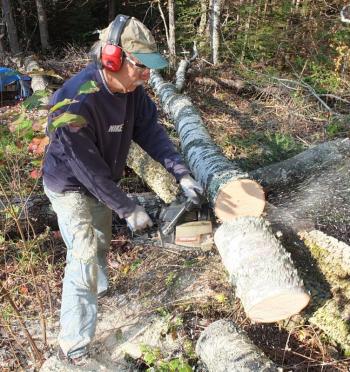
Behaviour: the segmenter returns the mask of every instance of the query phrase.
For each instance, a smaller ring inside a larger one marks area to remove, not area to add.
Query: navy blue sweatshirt
[[[87,123],[84,127],[69,125],[59,128],[50,134],[51,142],[47,148],[43,168],[43,174],[44,182],[49,189],[55,192],[78,191],[92,195],[118,213],[121,218],[128,216],[135,208],[134,202],[118,187],[116,182],[122,177],[131,140],[135,141],[154,159],[162,164],[178,180],[189,172],[164,130],[157,120],[157,110],[155,104],[146,93],[142,85],[133,92],[112,94],[108,89],[100,71],[95,65],[90,65],[71,78],[58,90],[52,96],[50,104],[54,105],[66,98],[74,99],[78,102],[65,106],[53,114],[49,121],[65,111],[83,116]],[[94,80],[100,88],[98,92],[76,96],[80,86],[86,82]]]

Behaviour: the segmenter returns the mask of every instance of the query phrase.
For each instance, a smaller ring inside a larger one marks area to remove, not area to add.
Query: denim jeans
[[[79,192],[72,192],[58,193],[50,191],[44,184],[44,190],[51,202],[53,209],[57,215],[60,231],[67,248],[66,264],[63,282],[62,299],[60,317],[60,331],[58,340],[61,348],[65,355],[72,358],[78,357],[87,353],[88,346],[95,334],[97,315],[97,298],[98,294],[106,291],[108,286],[107,267],[107,252],[111,239],[112,211],[96,199]]]

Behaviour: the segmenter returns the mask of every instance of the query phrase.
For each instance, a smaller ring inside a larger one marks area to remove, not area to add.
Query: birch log
[[[185,159],[196,179],[206,190],[208,198],[213,205],[216,216],[222,221],[228,221],[240,216],[261,216],[265,205],[265,199],[263,189],[256,181],[249,179],[247,174],[243,172],[237,165],[225,158],[210,137],[199,114],[190,101],[186,96],[178,94],[174,85],[163,80],[159,73],[152,70],[150,84],[161,100],[163,109],[173,120],[180,138],[182,149]]]
[[[239,329],[233,322],[225,320],[219,320],[208,326],[201,334],[196,345],[196,353],[205,364],[210,372],[275,372],[280,371],[272,361],[268,359],[258,347],[254,345],[245,332]]]
[[[133,142],[128,153],[127,164],[158,196],[166,203],[170,203],[174,201],[179,191],[179,187],[174,176],[171,175],[162,165],[151,158],[140,146]]]
[[[247,315],[256,322],[273,322],[287,318],[300,312],[308,303],[310,298],[303,288],[303,283],[294,267],[289,254],[275,237],[264,220],[252,217],[242,217],[233,221],[223,223],[217,230],[214,237],[215,242],[232,282],[236,287],[236,295],[241,301]]]
[[[299,182],[312,174],[319,172],[329,167],[336,165],[346,158],[350,158],[350,138],[344,138],[326,142],[308,149],[287,160],[264,167],[253,171],[249,173],[250,177],[260,182],[265,189],[272,189],[293,183]]]
[[[24,65],[26,73],[30,75],[32,79],[31,84],[33,91],[35,92],[39,90],[44,90],[48,87],[48,82],[46,80],[43,75],[38,74],[34,74],[34,72],[38,72],[42,71],[34,55],[29,55],[31,56],[26,57],[24,61]],[[42,99],[46,101],[45,103],[48,103],[49,99],[48,97]]]

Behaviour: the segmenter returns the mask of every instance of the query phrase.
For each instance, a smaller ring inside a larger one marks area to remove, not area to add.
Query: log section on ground
[[[34,55],[29,55],[31,56],[26,57],[24,61],[25,71],[32,77],[31,86],[34,92],[47,89],[48,83],[44,77],[44,76],[40,74],[41,69]],[[44,99],[46,99],[47,103],[49,101],[48,97]]]
[[[318,266],[329,286],[329,295],[324,298],[321,302],[317,297],[313,298],[313,312],[306,314],[310,323],[321,329],[330,337],[339,344],[346,354],[350,355],[350,288],[349,276],[350,274],[350,246],[319,231],[314,230],[309,232],[302,232],[299,234]]]
[[[177,185],[175,177],[170,174],[162,165],[154,160],[138,145],[133,141],[128,154],[127,163],[128,167],[134,170],[137,175],[166,203],[170,203],[174,201],[179,191],[179,186]]]
[[[188,97],[178,94],[174,84],[164,82],[159,73],[152,70],[150,84],[160,99],[164,110],[174,122],[181,141],[181,147],[187,163],[194,176],[206,190],[209,199],[213,205],[216,216],[222,221],[228,221],[240,216],[261,216],[265,205],[265,196],[262,188],[256,181],[249,179],[247,174],[243,172],[238,166],[224,157],[219,149],[212,140],[204,126],[201,117]]]
[[[265,356],[265,355],[258,347],[254,345],[245,332],[239,329],[232,321],[222,320],[218,320],[207,327],[201,334],[196,345],[196,352],[200,359],[204,362],[207,367],[209,372],[224,372],[228,371],[233,372],[276,372],[279,370],[275,364]]]
[[[350,138],[344,138],[326,142],[310,148],[287,160],[254,170],[249,173],[249,176],[261,183],[264,188],[271,189],[292,183],[299,182],[312,174],[319,173],[323,170],[338,164],[346,158],[350,159]]]
[[[16,213],[18,219],[21,227],[30,232],[34,231],[37,233],[43,232],[47,226],[53,229],[58,229],[56,213],[51,208],[50,202],[45,194],[35,195],[25,198],[14,198],[10,200],[10,204],[6,201],[0,198],[0,230],[4,234],[15,235],[19,234],[11,213]],[[145,192],[147,193],[128,194],[128,197],[144,207],[149,215],[155,220],[158,216],[163,203],[158,196],[151,192]],[[121,220],[115,212],[113,212],[113,227],[115,231],[122,222]]]
[[[263,218],[247,217],[242,217],[232,221],[223,223],[215,233],[214,239],[223,261],[224,265],[229,273],[232,282],[236,287],[236,295],[241,301],[247,315],[253,320],[259,322],[273,322],[284,319],[298,313],[308,304],[310,297],[304,290],[303,283],[294,267],[290,256],[273,234]]]

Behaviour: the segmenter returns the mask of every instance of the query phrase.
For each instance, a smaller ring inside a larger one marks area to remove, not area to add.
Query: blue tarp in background
[[[0,67],[0,92],[6,92],[6,88],[10,85],[16,83],[16,89],[18,93],[17,95],[18,99],[29,97],[31,94],[31,77],[21,74],[16,71],[9,68],[4,67]]]

